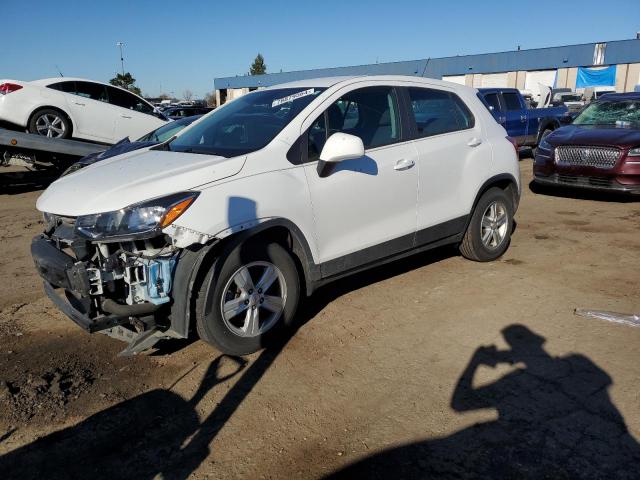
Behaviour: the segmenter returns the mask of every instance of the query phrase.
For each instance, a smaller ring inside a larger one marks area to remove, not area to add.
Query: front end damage
[[[188,334],[185,330],[172,328],[169,311],[175,289],[174,278],[181,251],[172,237],[162,233],[151,238],[122,241],[94,241],[77,234],[75,226],[76,218],[49,215],[47,230],[33,239],[31,249],[36,268],[43,279],[46,293],[61,310],[78,325],[90,333],[101,332],[130,343],[121,355],[135,354],[147,349],[163,338],[185,338]],[[177,294],[186,296],[186,291]]]

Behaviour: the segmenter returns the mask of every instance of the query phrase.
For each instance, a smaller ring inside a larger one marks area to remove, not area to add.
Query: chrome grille
[[[563,165],[581,166],[601,168],[605,169],[614,167],[620,156],[620,150],[616,148],[606,147],[578,146],[560,146],[555,149],[556,163]]]

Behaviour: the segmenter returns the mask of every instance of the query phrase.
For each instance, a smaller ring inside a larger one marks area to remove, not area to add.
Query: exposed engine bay
[[[173,279],[179,249],[173,245],[169,236],[161,235],[147,239],[123,241],[90,241],[75,234],[75,218],[49,215],[45,217],[48,226],[44,234],[34,239],[32,249],[36,265],[42,277],[54,288],[62,288],[70,306],[83,316],[82,322],[74,320],[89,331],[102,331],[113,336],[123,336],[130,340],[137,334],[164,329],[169,326],[155,323],[161,317],[155,314],[164,305],[170,302]]]

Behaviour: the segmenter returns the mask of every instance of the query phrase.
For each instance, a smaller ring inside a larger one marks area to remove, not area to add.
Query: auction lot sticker
[[[280,105],[286,103],[290,102],[302,97],[314,94],[314,88],[312,88],[282,98],[274,100],[272,103],[272,108]]]

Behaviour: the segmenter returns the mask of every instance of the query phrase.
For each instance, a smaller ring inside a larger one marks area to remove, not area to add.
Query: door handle
[[[416,163],[412,160],[408,159],[401,159],[396,162],[396,163],[394,167],[395,170],[399,171],[406,170],[412,168],[415,164]]]
[[[521,122],[526,122],[527,119],[525,115],[522,115],[520,116]]]
[[[472,137],[467,143],[468,146],[473,147],[479,146],[482,142],[482,140],[476,137]]]
[[[120,116],[123,118],[129,119],[133,118],[130,116],[126,116],[128,115],[121,114]]]

